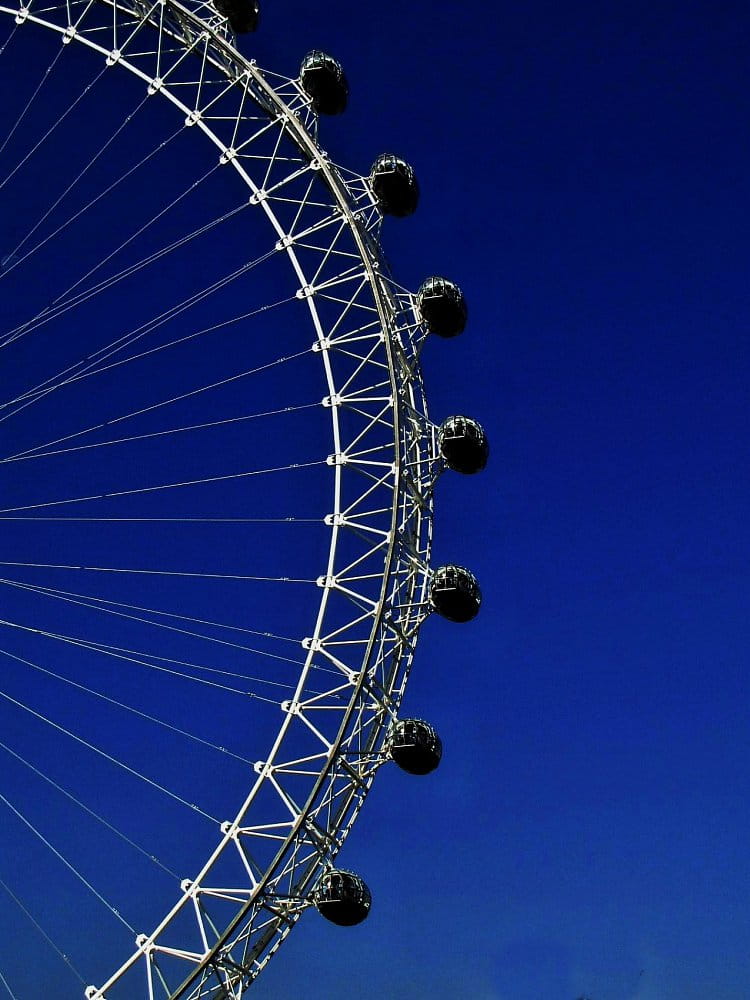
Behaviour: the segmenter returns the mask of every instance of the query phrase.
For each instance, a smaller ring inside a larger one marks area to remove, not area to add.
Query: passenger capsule
[[[371,892],[361,877],[351,871],[331,869],[322,876],[314,895],[314,904],[323,917],[340,926],[350,926],[358,924],[366,918],[371,906]]]
[[[440,452],[451,469],[463,474],[474,474],[485,468],[489,454],[489,444],[485,431],[479,423],[471,418],[459,415],[454,415],[446,419],[440,426],[437,439]]]
[[[454,622],[467,622],[476,616],[481,605],[481,592],[477,580],[469,570],[457,565],[449,564],[438,568],[434,571],[430,587],[430,600],[435,610],[443,617]]]
[[[419,196],[419,187],[412,167],[402,159],[392,154],[381,154],[373,165],[370,174],[370,183],[381,213],[398,217],[405,217],[413,213],[417,207]]]
[[[346,109],[349,90],[347,81],[341,66],[333,57],[319,50],[313,50],[306,55],[302,62],[300,72],[300,80],[303,88],[312,100],[312,105],[316,112],[327,115],[334,115],[342,113]]]
[[[467,302],[460,288],[453,282],[443,277],[434,276],[425,280],[420,287],[417,296],[417,307],[422,320],[428,331],[444,338],[450,338],[459,334],[465,329],[468,313]]]
[[[259,9],[258,0],[214,0],[214,5],[219,14],[227,18],[232,31],[236,34],[242,34],[256,31],[259,15]]]
[[[442,742],[432,726],[420,719],[404,719],[396,722],[389,737],[388,748],[391,758],[402,770],[414,775],[425,775],[435,770],[441,761],[442,753]]]

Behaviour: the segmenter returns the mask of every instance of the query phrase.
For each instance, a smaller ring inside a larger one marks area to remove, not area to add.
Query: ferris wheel
[[[427,415],[419,357],[429,337],[452,338],[464,329],[468,311],[461,289],[445,276],[430,276],[412,293],[391,274],[380,241],[382,220],[414,213],[420,195],[413,168],[397,154],[383,153],[364,177],[337,164],[318,144],[319,118],[345,111],[349,87],[340,63],[320,50],[309,52],[294,78],[263,70],[239,53],[233,40],[258,24],[256,0],[31,0],[2,3],[0,65],[5,65],[0,156],[0,320],[0,622],[1,896],[9,948],[0,965],[0,990],[17,999],[47,991],[94,1000],[243,997],[301,915],[311,908],[340,926],[365,919],[372,901],[364,879],[335,861],[380,767],[393,763],[414,775],[430,773],[441,761],[441,740],[429,722],[399,715],[420,626],[431,613],[467,623],[481,607],[479,583],[465,566],[430,564],[433,491],[442,472],[479,473],[489,457],[486,433],[473,418],[456,414],[435,427]]]

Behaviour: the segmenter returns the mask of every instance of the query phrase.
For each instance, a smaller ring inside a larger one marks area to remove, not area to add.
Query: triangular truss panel
[[[124,69],[140,78],[150,94],[173,102],[186,127],[204,132],[222,169],[235,170],[246,185],[249,202],[267,216],[276,252],[286,255],[295,276],[297,297],[310,314],[305,334],[319,356],[327,391],[323,401],[331,419],[329,547],[327,570],[318,580],[320,610],[302,644],[305,659],[294,695],[279,707],[279,735],[250,775],[248,796],[216,832],[216,848],[200,872],[183,882],[180,896],[158,927],[142,929],[130,956],[108,981],[88,988],[89,1000],[131,999],[138,991],[150,998],[240,998],[311,900],[320,874],[334,862],[385,754],[387,736],[398,709],[420,626],[428,612],[427,594],[434,453],[433,433],[426,414],[417,358],[424,333],[416,319],[412,298],[393,287],[378,242],[380,216],[367,181],[336,168],[317,147],[310,100],[296,81],[264,73],[232,49],[224,21],[208,3],[73,0],[55,5],[34,0],[26,6],[0,5],[21,27],[30,20],[98,52],[112,73]]]

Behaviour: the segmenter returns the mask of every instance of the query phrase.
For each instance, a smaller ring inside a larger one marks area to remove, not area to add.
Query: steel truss
[[[385,742],[399,707],[421,623],[427,615],[432,498],[437,463],[434,431],[427,417],[418,359],[424,336],[412,297],[390,279],[379,244],[380,215],[366,179],[342,173],[318,147],[311,102],[297,81],[264,72],[234,50],[223,20],[207,2],[72,0],[58,4],[0,5],[22,28],[28,22],[59,33],[63,44],[78,42],[99,54],[110,68],[123,68],[143,80],[150,94],[166,97],[184,117],[186,127],[200,129],[215,146],[221,163],[237,171],[250,192],[250,201],[263,211],[297,278],[299,298],[307,304],[327,382],[333,449],[328,459],[333,482],[328,563],[319,579],[320,605],[294,696],[282,704],[279,733],[264,759],[255,764],[255,781],[235,817],[223,823],[215,851],[194,878],[184,881],[179,899],[157,927],[137,938],[133,952],[105,983],[86,989],[87,1000],[115,1000],[141,989],[147,998],[241,998],[311,901],[319,877],[333,862],[386,755]],[[337,672],[328,690],[309,693],[310,670],[318,662]]]

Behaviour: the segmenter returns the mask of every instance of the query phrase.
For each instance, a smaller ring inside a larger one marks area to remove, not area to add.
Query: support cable
[[[192,241],[204,235],[249,207],[249,203],[244,202],[203,225],[140,259],[136,262],[69,298],[64,297],[66,293],[62,293],[47,306],[30,319],[7,331],[4,336],[12,339],[15,333],[30,332],[62,315],[66,312],[88,301],[96,295],[108,289]],[[47,238],[52,238],[82,213],[78,213]],[[41,387],[54,378],[63,376],[66,370],[40,384]],[[14,400],[1,405],[6,406],[11,404]],[[35,389],[27,391],[31,394]]]
[[[35,233],[62,201],[74,188],[132,120],[148,100],[148,96],[141,99],[133,111],[128,114],[108,139],[90,159],[87,163],[31,229],[27,233],[11,252],[10,256],[15,257],[31,237]],[[14,262],[3,274],[6,275],[40,248],[46,244],[47,238],[39,243],[29,252]]]
[[[182,678],[233,694],[237,694],[267,703],[275,706],[279,706],[279,700],[266,697],[249,690],[241,689],[182,672],[171,668],[160,666],[139,657],[148,656],[165,662],[176,663],[209,673],[233,676],[248,679],[243,675],[238,675],[231,672],[174,659],[156,656],[152,654],[140,654],[135,651],[123,650],[119,647],[50,632],[11,622],[0,620],[0,625],[52,639],[89,651],[146,667],[154,671]],[[35,666],[30,661],[9,652],[0,649],[0,653],[29,666]],[[125,655],[132,652],[134,655]]]
[[[98,362],[92,362],[76,373],[64,378],[68,374],[107,348],[104,348],[87,358],[79,361],[15,398],[0,405],[0,410],[5,409],[25,400],[32,402],[59,388],[108,371],[190,341],[204,335],[256,316],[295,300],[296,296],[289,296],[204,328],[107,365],[97,366]],[[112,352],[109,356],[126,347],[139,338],[134,338]],[[9,417],[26,407],[20,405]],[[56,379],[63,379],[47,388]]]
[[[72,863],[59,851],[52,844],[30,820],[26,817],[0,792],[0,799],[8,808],[53,854],[72,873],[132,934],[136,933],[135,929],[104,896],[100,893],[94,887]]]
[[[148,266],[203,235],[247,208],[249,204],[243,203],[168,244],[163,246],[123,269],[68,298],[63,297],[67,294],[62,292],[47,306],[30,319],[7,331],[5,337],[15,339],[14,334],[30,332],[88,301],[96,295],[110,288]],[[57,230],[48,238],[52,238],[61,230]],[[75,215],[68,222],[74,221]],[[56,378],[65,373],[59,373]]]
[[[0,583],[21,587],[49,596],[63,595],[67,597],[83,599],[86,605],[93,608],[98,604],[110,605],[119,608],[140,611],[150,614],[196,624],[208,625],[212,627],[239,632],[286,642],[299,646],[300,639],[280,635],[270,632],[198,618],[157,609],[106,599],[100,597],[19,582],[7,579],[0,579]],[[331,672],[338,674],[337,670]]]
[[[218,169],[219,165],[215,164],[149,220],[127,238],[116,248],[103,258],[92,268],[64,292],[63,296],[68,294],[110,260],[118,254],[177,204],[206,180]],[[14,336],[8,337],[0,343],[0,348],[5,347],[19,339],[27,332],[23,331]]]
[[[191,803],[179,795],[110,754],[42,714],[0,689],[0,697],[13,704],[19,708],[93,752],[175,801],[195,812],[217,825],[220,821],[195,804]],[[13,659],[23,660],[1,648],[0,653]]]
[[[79,517],[71,515],[67,516],[28,516],[2,515],[0,520],[15,521],[56,522],[81,522],[104,523],[114,522],[131,523],[189,523],[212,524],[279,524],[283,523],[296,524],[323,524],[322,518],[302,518],[293,516],[271,517],[230,517],[190,516],[156,517],[120,516]],[[254,631],[237,628],[242,631]],[[264,635],[271,633],[258,632]],[[235,627],[233,626],[218,626],[222,627]],[[298,641],[292,639],[286,641]]]
[[[86,986],[86,981],[67,955],[59,948],[19,898],[1,878],[0,880],[0,886],[23,913],[48,944],[67,965],[83,986]],[[11,996],[14,996],[4,979],[3,980],[4,984],[11,994]]]
[[[127,335],[127,341],[104,358],[88,366],[82,371],[59,383],[60,387],[100,374],[129,363],[144,358],[230,326],[265,313],[269,311],[297,300],[296,294],[292,294],[210,325],[162,344],[147,349],[107,365],[100,363],[116,353],[128,347],[142,336],[152,332],[156,326],[137,336]],[[270,251],[245,265],[244,273],[269,259],[277,251]],[[103,348],[96,355],[107,349]]]
[[[215,573],[194,571],[156,570],[140,568],[85,566],[70,564],[55,564],[17,561],[0,561],[0,565],[27,568],[55,569],[73,571],[107,573],[206,579],[239,580],[261,582],[315,584],[318,580],[311,578],[301,578],[297,577]]]
[[[53,787],[66,798],[139,853],[153,863],[168,875],[179,882],[180,876],[143,847],[137,843],[95,811],[89,807],[69,791],[3,742],[0,740],[0,747],[30,770],[37,776]]]
[[[48,457],[111,446],[184,433],[198,430],[202,430],[264,418],[295,413],[319,407],[320,401],[284,407],[278,409],[253,413],[225,419],[188,425],[152,432],[112,439],[94,443],[46,451],[36,451],[0,460],[0,464]]]
[[[166,624],[115,611],[102,605],[143,611],[150,614],[193,623],[208,625],[216,628],[245,633],[289,643],[299,647],[300,640],[268,632],[193,617],[78,593],[0,578],[0,583],[41,596],[46,596],[66,601],[94,610],[115,615],[158,627],[169,628]],[[292,688],[278,682],[237,672],[226,671],[149,654],[143,654],[168,662],[175,662],[202,670],[236,677],[244,680]],[[282,656],[240,644],[230,644],[241,650],[298,666],[303,666],[306,661]],[[312,662],[309,669],[339,677],[340,671]],[[204,634],[178,629],[176,631],[208,640],[222,642]],[[322,692],[310,691],[316,695]]]
[[[124,335],[122,339],[127,342],[116,350],[118,350],[146,336],[230,284],[238,278],[244,275],[254,266],[254,262],[250,260],[229,274],[181,301],[145,323]],[[74,378],[53,384],[0,419],[5,420],[62,387]],[[84,368],[82,374],[95,367],[96,363],[92,362]],[[112,354],[107,354],[100,360],[105,360]]]
[[[0,56],[1,56],[14,37],[19,26],[17,23],[14,23],[13,27],[10,33],[4,42],[0,46]]]
[[[19,511],[46,508],[46,507],[141,494],[210,483],[227,481],[325,465],[328,463],[323,459],[268,468],[237,473],[158,485],[154,486],[43,502],[15,507],[0,509],[0,514],[14,513]],[[7,562],[0,565],[33,565],[31,564]],[[254,579],[254,577],[234,577],[245,579]],[[180,575],[203,575],[201,574],[176,574]],[[85,567],[65,567],[82,569]]]
[[[258,307],[252,310],[193,332],[108,365],[102,365],[101,362],[129,346],[152,330],[147,330],[142,334],[134,336],[141,328],[126,334],[83,359],[76,362],[16,397],[0,404],[0,410],[7,409],[26,400],[32,402],[61,387],[113,369],[117,367],[192,340],[203,335],[266,312],[278,306],[286,304],[297,299],[294,295]],[[246,265],[246,272],[271,257],[275,250],[262,255]],[[90,293],[90,297],[98,293],[99,285],[96,289]],[[145,258],[142,267],[152,262]],[[104,358],[97,357],[108,351]],[[20,406],[15,412],[18,412],[25,407]],[[224,219],[215,220],[216,225]],[[77,302],[67,308],[74,308]]]
[[[296,360],[312,353],[312,348],[307,348],[292,355],[282,356],[272,361],[167,399],[109,420],[92,425],[80,431],[55,439],[47,441],[10,457],[18,457],[32,451],[62,443],[85,434],[126,420],[214,389],[219,388],[243,378],[262,373],[287,362]],[[27,406],[67,383],[63,382],[50,388],[10,413],[0,417],[0,422],[14,416]],[[187,340],[210,331],[210,329],[186,336],[180,340]],[[268,309],[291,300],[285,299],[273,304]],[[125,359],[118,364],[138,359],[136,358]],[[82,373],[70,381],[78,380],[83,377]],[[255,312],[265,311],[265,306]],[[162,348],[155,348],[154,352]],[[173,346],[173,343],[164,346]]]
[[[20,582],[0,578],[0,583],[14,588],[59,600],[72,604],[166,630],[226,646],[239,650],[297,666],[303,666],[305,661],[268,652],[264,650],[186,629],[108,608],[100,607],[85,600],[79,600],[69,596],[63,596],[63,592]],[[285,687],[290,686],[274,681],[268,681],[238,673],[232,673],[231,675],[254,681]],[[299,647],[299,639],[295,643]],[[165,659],[161,657],[153,657],[157,659]]]
[[[220,753],[252,766],[254,762],[244,757],[199,736],[138,709],[70,678],[44,667],[40,664],[25,659],[25,664],[34,670],[125,711]],[[293,685],[276,682],[267,682],[276,683],[282,687],[293,690]],[[50,633],[41,632],[45,637],[56,638],[62,638]],[[91,642],[91,646],[99,645]],[[160,657],[154,657],[158,659],[168,659]],[[114,649],[120,647],[108,647]]]
[[[47,241],[55,237],[108,194],[123,181],[152,158],[182,132],[182,125],[175,132],[156,146],[140,160],[63,223],[47,237]],[[15,339],[16,333],[20,335],[27,332],[27,327],[36,328],[33,324],[43,317],[67,295],[97,269],[98,265],[59,295],[46,307],[29,320],[10,330],[3,335],[6,339],[0,342],[0,348]]]
[[[57,119],[16,166],[0,183],[0,192],[18,171],[36,152],[46,140],[60,125],[91,90],[107,71],[106,65],[78,95],[75,99]],[[37,90],[35,96],[46,78],[46,74]],[[60,54],[59,52],[52,65],[55,63]],[[0,154],[5,147],[5,144],[0,149]]]
[[[61,48],[57,53],[48,67],[39,83],[25,106],[0,147],[0,154],[2,154],[41,90],[49,78],[51,73],[64,50]]]
[[[12,999],[13,1000],[19,1000],[13,992],[10,986],[1,971],[0,973],[0,982],[4,987]],[[0,879],[0,883],[4,888],[4,884]],[[0,54],[2,53],[2,49],[0,49]]]

